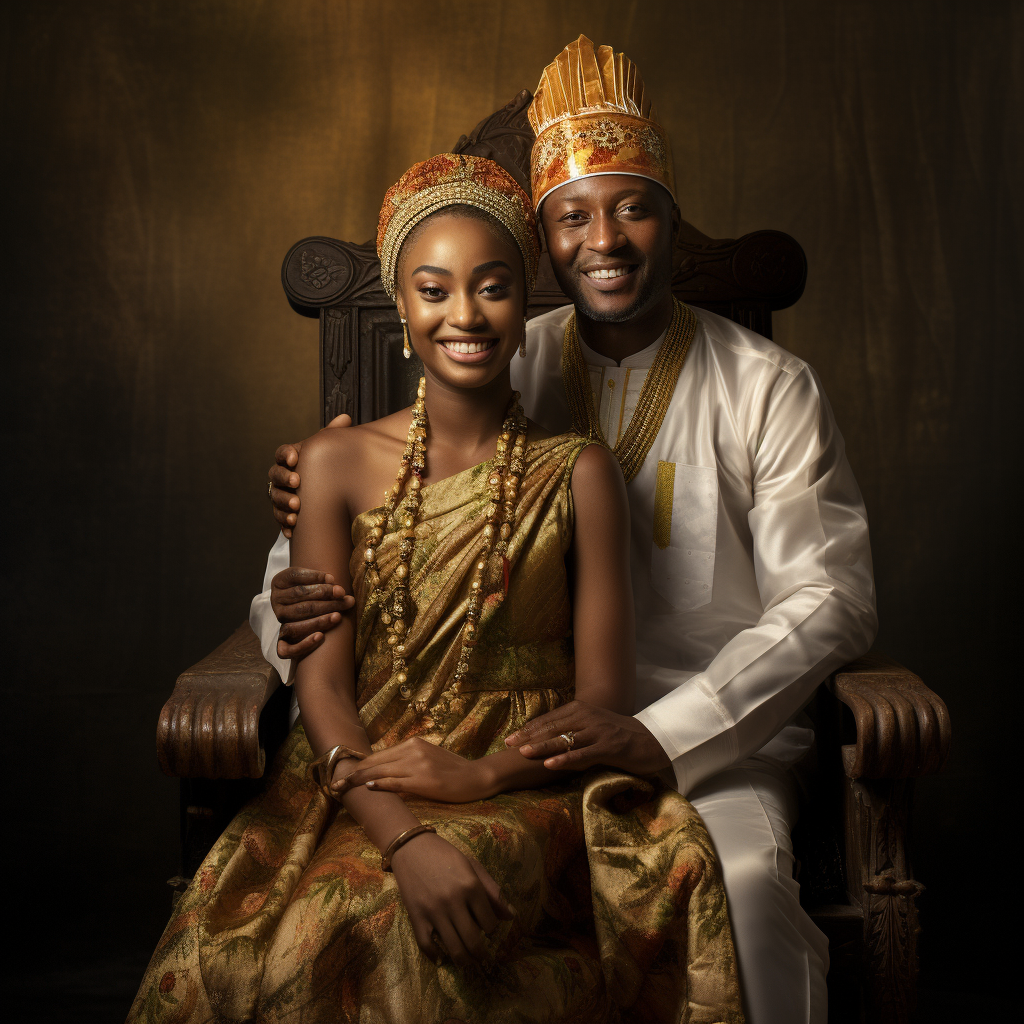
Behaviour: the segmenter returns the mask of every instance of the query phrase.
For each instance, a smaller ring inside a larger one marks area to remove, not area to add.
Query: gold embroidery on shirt
[[[677,385],[679,376],[698,323],[696,316],[685,304],[673,298],[673,316],[652,366],[646,375],[629,424],[622,438],[613,448],[622,469],[627,484],[636,477],[660,429]],[[595,397],[586,386],[587,366],[584,362],[576,326],[576,317],[574,312],[569,318],[564,331],[561,363],[563,384],[575,430],[592,441],[608,445],[595,404]]]
[[[676,463],[658,460],[654,509],[653,537],[654,543],[661,549],[667,548],[670,542],[675,474]]]
[[[620,410],[620,414],[615,443],[617,444],[621,437],[629,378],[631,370],[627,367],[625,379],[623,383]]]

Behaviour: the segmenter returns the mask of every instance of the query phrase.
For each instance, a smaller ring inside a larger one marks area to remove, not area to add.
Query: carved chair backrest
[[[358,422],[368,422],[412,403],[421,369],[418,359],[402,359],[403,335],[396,308],[382,288],[374,242],[356,244],[325,237],[310,237],[298,242],[287,254],[282,269],[282,283],[292,307],[302,315],[319,318],[321,424],[344,412]],[[680,300],[715,312],[771,338],[771,312],[794,304],[802,293],[806,278],[806,258],[798,242],[780,231],[761,230],[733,239],[712,239],[684,221],[674,248],[672,288]],[[487,157],[501,163],[529,192],[529,156],[534,136],[525,115],[532,95],[526,90],[459,139],[452,151]],[[530,318],[568,303],[543,253],[537,285],[527,309]]]

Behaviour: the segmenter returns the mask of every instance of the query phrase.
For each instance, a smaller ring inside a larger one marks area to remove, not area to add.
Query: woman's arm
[[[303,472],[301,490],[303,513],[300,523],[296,523],[291,542],[291,563],[331,574],[350,593],[351,519],[344,491],[344,480],[359,469],[352,459],[359,439],[345,431],[322,431],[303,445]],[[343,613],[340,625],[326,634],[322,645],[302,660],[296,668],[295,687],[305,734],[316,757],[340,743],[367,755],[373,751],[356,709],[354,652],[355,620],[353,609]],[[342,801],[378,849],[385,849],[395,836],[420,823],[397,796],[358,789],[349,792]],[[339,774],[346,774],[357,762],[350,760],[339,765]]]
[[[438,957],[438,938],[456,964],[464,966],[484,956],[483,934],[492,932],[500,919],[508,919],[512,913],[502,899],[499,888],[484,868],[433,833],[423,833],[409,840],[392,855],[392,867],[419,946],[430,958]],[[344,491],[344,480],[363,469],[358,463],[359,439],[354,431],[323,431],[303,446],[302,519],[295,527],[291,544],[292,562],[330,574],[350,591],[351,517]],[[355,616],[351,608],[342,614],[342,623],[326,635],[323,644],[297,665],[295,684],[303,725],[313,753],[318,756],[340,743],[368,755],[373,750],[360,721],[355,701]],[[401,833],[421,823],[398,795],[357,787],[346,792],[341,801],[375,846],[382,851]],[[339,781],[360,762],[350,759],[339,764],[334,776]]]
[[[577,697],[574,703],[630,714],[633,709],[635,682],[635,626],[629,562],[629,509],[622,472],[611,451],[593,444],[581,451],[573,471],[571,487],[575,517],[571,555],[573,571],[573,610]],[[351,784],[379,790],[410,793],[455,803],[483,799],[504,791],[542,786],[569,773],[555,771],[512,748],[471,761],[415,737],[375,756],[350,775]],[[579,742],[586,743],[587,731],[578,732]]]
[[[628,498],[621,469],[613,453],[600,445],[590,445],[579,454],[571,483],[574,507],[573,566],[573,612],[576,679],[576,700],[624,714],[633,714],[636,682],[635,617],[630,568],[630,524]]]

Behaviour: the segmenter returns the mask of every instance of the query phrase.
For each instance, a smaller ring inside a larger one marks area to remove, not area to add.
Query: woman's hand
[[[420,738],[412,738],[360,760],[355,770],[340,765],[331,788],[339,797],[355,786],[365,785],[368,789],[413,795],[442,802],[459,803],[480,800],[492,795],[485,759],[472,761]]]
[[[484,937],[496,929],[500,920],[511,920],[515,912],[503,901],[498,885],[478,861],[465,856],[436,834],[424,833],[407,841],[392,855],[392,869],[411,922],[418,945],[427,956],[436,961],[441,951],[438,940],[455,964],[465,967],[481,961],[486,951]]]

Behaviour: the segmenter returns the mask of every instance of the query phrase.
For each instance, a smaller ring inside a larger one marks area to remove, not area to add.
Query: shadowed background
[[[683,217],[716,238],[768,227],[790,232],[806,249],[810,270],[804,298],[774,318],[774,339],[817,368],[834,408],[871,515],[881,629],[877,645],[918,672],[950,705],[954,751],[942,775],[919,783],[914,832],[927,1020],[998,1010],[1010,953],[995,937],[1005,907],[998,887],[1011,872],[1001,819],[1010,761],[1007,704],[1019,670],[1009,662],[1012,604],[1010,525],[1019,526],[1018,460],[1006,445],[1018,392],[1024,6],[1010,2],[823,2],[819,0],[482,2],[179,0],[67,3],[9,5],[4,17],[3,170],[10,268],[4,279],[9,541],[6,629],[16,662],[3,679],[10,813],[7,924],[21,951],[5,965],[35,1007],[25,1020],[121,1019],[170,908],[165,879],[177,872],[177,783],[158,774],[154,750],[155,719],[179,672],[203,656],[245,617],[275,531],[266,497],[266,470],[277,445],[317,429],[317,324],[293,314],[279,285],[280,262],[293,241],[316,233],[359,242],[372,237],[382,193],[409,164],[450,147],[464,131],[538,79],[541,68],[579,32],[626,51],[639,66],[672,138]]]

